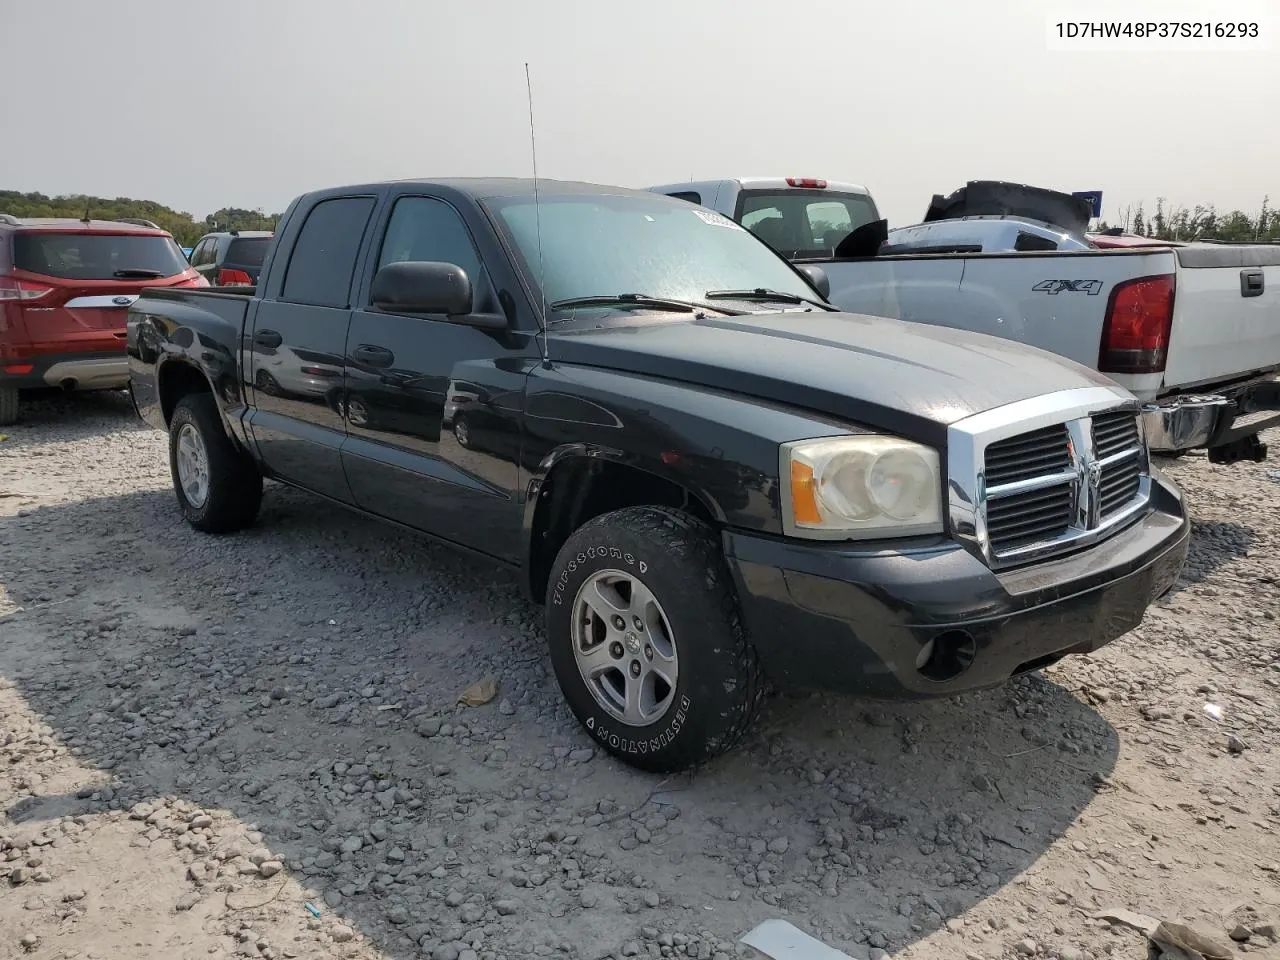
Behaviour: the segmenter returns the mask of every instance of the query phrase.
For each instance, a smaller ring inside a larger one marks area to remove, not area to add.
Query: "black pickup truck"
[[[369,184],[304,194],[286,211],[255,288],[148,290],[130,307],[127,340],[134,404],[145,421],[168,431],[176,500],[190,525],[215,534],[254,523],[266,476],[519,568],[530,598],[545,604],[549,655],[565,697],[592,738],[638,768],[668,771],[699,763],[734,746],[758,714],[767,684],[833,688],[882,699],[937,696],[996,685],[1073,653],[1088,653],[1137,626],[1149,604],[1173,586],[1186,556],[1190,528],[1179,492],[1150,466],[1136,399],[1098,373],[1017,343],[939,327],[840,313],[826,302],[821,269],[793,267],[732,221],[674,198],[618,188],[550,181],[483,179]]]

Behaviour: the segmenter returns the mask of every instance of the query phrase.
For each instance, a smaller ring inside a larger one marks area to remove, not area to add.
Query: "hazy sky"
[[[540,175],[639,186],[674,180],[744,175],[818,176],[867,184],[894,225],[918,221],[933,192],[947,192],[970,179],[1007,179],[1067,190],[1103,189],[1106,214],[1138,201],[1208,202],[1255,211],[1267,192],[1280,204],[1280,43],[1269,52],[1195,53],[1049,52],[1045,40],[1045,13],[1073,6],[1044,0],[678,0],[504,0],[216,0],[0,0],[7,109],[0,139],[0,188],[154,199],[200,216],[224,205],[281,210],[295,194],[312,188],[374,179],[460,175],[529,175],[530,165],[524,62],[532,64]],[[1109,0],[1114,17],[1122,16],[1130,0]],[[1223,10],[1223,0],[1202,0],[1200,10]]]

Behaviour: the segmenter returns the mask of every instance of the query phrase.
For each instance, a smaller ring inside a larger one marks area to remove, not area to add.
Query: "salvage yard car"
[[[35,390],[61,389],[65,391],[120,390],[128,384],[128,366],[124,351],[126,308],[144,287],[208,285],[187,263],[172,235],[147,220],[92,220],[20,218],[0,212],[0,426],[18,421],[20,393]]]
[[[1226,464],[1266,457],[1258,434],[1280,423],[1280,244],[1102,243],[1088,235],[1089,202],[1071,195],[1018,184],[976,180],[948,195],[934,197],[922,223],[888,230],[864,187],[812,178],[731,178],[654,186],[652,191],[698,203],[744,224],[792,262],[820,265],[829,277],[829,299],[842,309],[989,334],[1039,347],[1103,372],[1144,401],[1147,438],[1152,450],[1173,453],[1205,448],[1211,461]]]
[[[140,416],[169,435],[170,466],[179,510],[196,530],[226,534],[254,523],[266,476],[518,568],[529,597],[545,605],[549,656],[565,698],[589,735],[628,764],[663,772],[701,763],[735,745],[759,713],[767,681],[890,698],[936,697],[993,686],[1074,653],[1088,653],[1132,629],[1179,577],[1190,528],[1179,491],[1150,466],[1136,398],[1089,369],[1004,339],[837,311],[818,294],[822,271],[797,269],[730,219],[678,200],[620,188],[550,181],[466,179],[366,184],[303,194],[284,214],[255,289],[148,290],[128,310],[131,393]],[[338,389],[325,394],[257,383],[252,357],[263,348],[341,361]]]

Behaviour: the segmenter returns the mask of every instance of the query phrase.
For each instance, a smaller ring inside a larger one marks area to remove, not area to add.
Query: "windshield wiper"
[[[726,315],[741,315],[743,311],[737,311],[714,305],[663,297],[656,297],[638,293],[624,293],[626,294],[594,295],[569,298],[552,302],[547,306],[556,310],[580,307],[605,306],[661,309],[679,312],[695,313],[705,310],[710,310]]]
[[[756,288],[752,289],[720,290],[708,291],[705,296],[709,299],[725,299],[747,301],[793,303],[791,304],[810,304],[826,311],[837,312],[837,308],[817,300],[793,294],[766,288]]]
[[[125,268],[113,272],[113,277],[120,279],[158,279],[166,276],[163,272],[158,270],[142,268]]]

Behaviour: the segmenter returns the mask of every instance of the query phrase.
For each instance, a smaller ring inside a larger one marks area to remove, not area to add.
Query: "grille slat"
[[[1141,470],[1138,456],[1130,457],[1104,468],[1098,491],[1100,515],[1104,519],[1125,507],[1140,492]],[[1101,459],[1139,448],[1140,443],[1137,419],[1132,413],[1122,412],[1093,418],[1092,427],[1095,457]]]
[[[1057,425],[994,443],[986,451],[985,473],[988,487],[996,486],[1060,472],[1071,466],[1065,425]]]
[[[1135,448],[1140,444],[1136,417],[1131,413],[1123,412],[1095,417],[1092,423],[1092,427],[1095,455],[1099,460],[1125,450]]]
[[[988,514],[988,535],[994,549],[1005,550],[1055,537],[1061,533],[1070,522],[1073,506],[1070,486],[1064,486],[1050,490],[1018,495],[996,501],[1001,506],[998,515]]]

